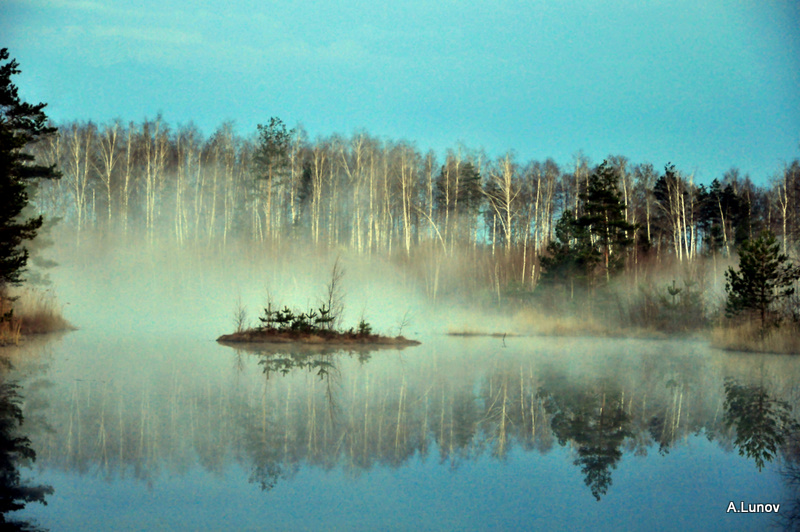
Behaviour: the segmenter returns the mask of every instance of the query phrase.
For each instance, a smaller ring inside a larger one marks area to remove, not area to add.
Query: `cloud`
[[[94,2],[90,0],[28,0],[18,3],[40,7],[75,10],[93,12],[104,12],[110,9],[108,4],[98,2]]]
[[[171,28],[134,27],[132,26],[97,26],[90,31],[96,37],[102,39],[118,39],[138,41],[161,44],[180,45],[197,45],[202,43],[203,39],[200,33],[195,31],[191,32],[183,31]]]

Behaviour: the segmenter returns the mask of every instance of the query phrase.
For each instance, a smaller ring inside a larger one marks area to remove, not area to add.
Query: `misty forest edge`
[[[57,220],[61,238],[117,238],[152,245],[164,241],[179,247],[236,251],[242,244],[276,254],[292,246],[308,245],[321,252],[343,250],[358,256],[392,261],[414,278],[433,302],[463,302],[549,316],[572,315],[598,327],[584,332],[646,330],[684,333],[721,327],[740,339],[727,347],[764,350],[763,341],[778,334],[796,339],[800,322],[800,305],[794,289],[800,274],[788,259],[797,255],[800,232],[800,162],[796,159],[775,174],[769,187],[758,186],[734,168],[706,187],[668,163],[661,174],[649,163],[634,164],[617,154],[594,166],[578,152],[570,165],[560,166],[551,159],[518,163],[512,151],[491,160],[481,151],[460,146],[447,152],[441,164],[432,150],[422,154],[412,143],[379,139],[360,131],[347,138],[336,134],[310,142],[301,125],[291,130],[274,117],[251,138],[238,137],[231,123],[224,123],[206,140],[192,124],[173,129],[160,117],[137,124],[77,122],[55,126],[45,122],[44,106],[21,103],[10,77],[20,72],[13,60],[3,67],[3,185],[14,194],[4,194],[2,258],[17,264],[1,282],[4,324],[12,319],[10,288],[20,284],[29,256],[36,267],[27,269],[28,278],[46,280],[45,238],[31,239],[37,233],[49,233]],[[721,303],[711,287],[724,283],[728,300]],[[796,341],[777,349],[797,353]],[[28,113],[27,121],[19,121],[20,109]]]

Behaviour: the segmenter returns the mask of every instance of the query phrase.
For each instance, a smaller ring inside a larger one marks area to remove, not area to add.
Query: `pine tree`
[[[45,136],[53,133],[57,130],[46,125],[47,118],[43,111],[44,103],[33,105],[20,101],[18,89],[11,81],[12,76],[20,73],[17,61],[13,60],[0,65],[0,298],[8,286],[21,284],[28,258],[28,252],[22,242],[34,239],[43,222],[42,216],[20,220],[20,215],[29,202],[26,190],[27,180],[39,178],[55,178],[60,177],[54,166],[48,167],[35,164],[33,156],[25,151],[28,146]],[[9,57],[8,49],[3,48],[0,52],[0,61],[6,61]]]
[[[586,193],[581,195],[583,202],[583,215],[575,219],[572,210],[565,210],[555,228],[555,239],[548,244],[546,254],[540,256],[540,263],[544,271],[542,278],[543,284],[561,284],[569,288],[570,299],[574,298],[576,284],[582,288],[593,289],[601,271],[606,281],[624,265],[625,251],[631,246],[636,226],[627,222],[624,215],[625,207],[617,188],[617,173],[604,161],[590,177]]]
[[[753,240],[744,242],[741,248],[738,271],[730,267],[726,273],[726,290],[728,297],[726,308],[726,316],[732,317],[748,311],[754,313],[760,318],[762,335],[770,325],[779,323],[779,319],[773,317],[775,304],[791,296],[794,292],[793,283],[800,278],[800,267],[793,266],[788,260],[787,256],[780,253],[780,246],[772,232],[764,231],[761,236]]]
[[[289,154],[291,147],[291,140],[294,130],[288,130],[283,122],[278,117],[272,117],[268,125],[259,124],[257,127],[258,131],[258,140],[253,157],[254,169],[258,177],[271,183],[280,177],[281,173],[285,170],[289,162]]]
[[[570,299],[574,299],[575,285],[584,290],[590,285],[593,277],[592,273],[602,258],[591,242],[591,237],[586,227],[577,223],[571,210],[565,210],[555,227],[555,238],[547,246],[547,254],[540,256],[540,263],[544,271],[541,282],[545,285],[560,285],[568,289]]]
[[[481,175],[471,162],[464,162],[456,168],[452,162],[448,162],[441,169],[435,183],[434,198],[437,210],[442,211],[447,210],[459,214],[474,215],[480,208],[483,198]]]
[[[581,197],[584,201],[584,214],[577,220],[577,224],[588,229],[592,236],[592,240],[601,256],[606,280],[624,265],[625,252],[633,242],[633,237],[635,226],[627,222],[624,215],[625,205],[621,199],[617,186],[617,173],[604,161],[590,177],[586,194]]]
[[[268,125],[258,124],[258,138],[252,158],[253,169],[257,178],[266,188],[265,222],[267,234],[272,235],[272,219],[273,189],[280,184],[290,163],[291,141],[295,129],[287,130],[285,125],[278,117],[272,117]]]

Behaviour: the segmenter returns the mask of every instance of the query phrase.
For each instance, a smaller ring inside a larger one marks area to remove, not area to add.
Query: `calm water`
[[[264,529],[423,530],[603,529],[608,530],[761,530],[782,524],[773,514],[726,514],[729,503],[780,503],[783,518],[799,494],[787,484],[781,443],[783,418],[800,403],[800,362],[796,358],[726,354],[710,350],[703,343],[582,339],[499,338],[422,337],[423,346],[398,351],[309,353],[247,353],[216,344],[208,335],[158,333],[144,336],[132,329],[95,327],[29,349],[14,372],[24,386],[26,430],[39,457],[29,476],[56,489],[46,506],[32,504],[19,514],[53,530],[260,530]]]

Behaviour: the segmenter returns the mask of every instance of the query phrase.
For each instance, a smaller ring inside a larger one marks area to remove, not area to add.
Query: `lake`
[[[53,276],[67,317],[81,329],[21,348],[9,377],[20,382],[25,422],[22,426],[38,456],[24,477],[55,488],[46,505],[30,504],[16,515],[52,530],[713,530],[755,530],[798,525],[785,520],[797,512],[800,445],[787,432],[800,404],[800,357],[722,353],[701,341],[531,337],[455,337],[444,334],[449,329],[505,330],[506,318],[440,303],[434,307],[392,265],[347,263],[347,323],[357,323],[359,311],[381,332],[394,334],[410,308],[414,315],[403,333],[423,343],[404,350],[252,353],[217,344],[214,338],[231,330],[233,302],[240,293],[254,321],[266,283],[277,301],[306,308],[321,293],[331,261],[286,256],[254,258],[250,263],[232,255],[201,257],[167,250],[160,255],[131,246],[96,253],[60,251]],[[780,504],[779,513],[728,512],[733,507]]]
[[[52,530],[377,530],[597,529],[614,530],[758,530],[781,525],[798,493],[788,483],[782,451],[768,452],[773,421],[799,404],[800,374],[796,357],[719,353],[700,342],[571,338],[465,338],[434,335],[422,337],[423,345],[398,351],[308,353],[300,351],[251,353],[216,344],[213,339],[161,333],[152,336],[96,328],[77,331],[43,344],[32,345],[18,359],[15,376],[23,386],[26,431],[38,455],[31,477],[54,488],[46,506],[32,504],[18,514]],[[782,505],[779,514],[727,512],[732,501],[737,509],[756,503]],[[750,439],[737,443],[739,431]]]

